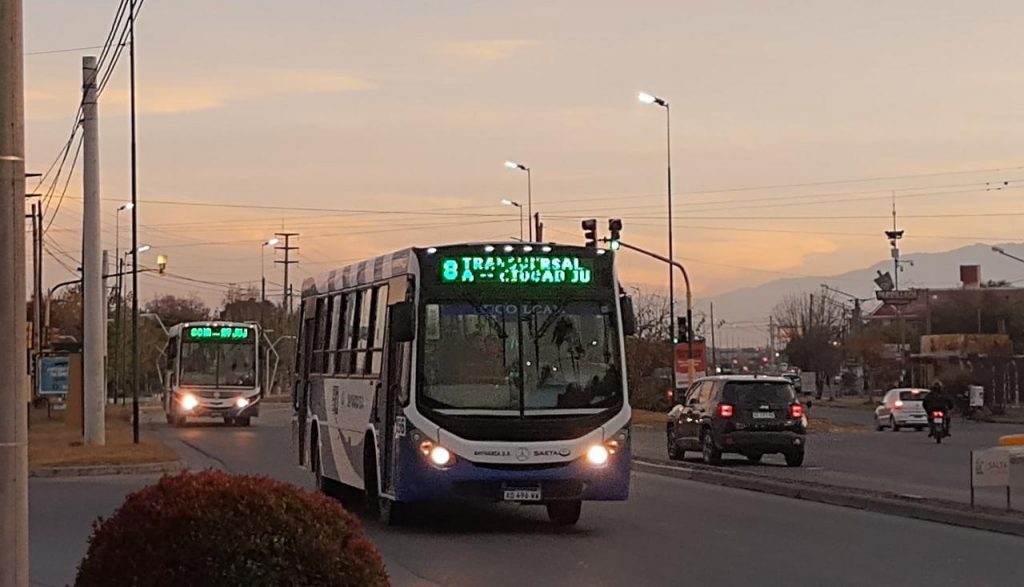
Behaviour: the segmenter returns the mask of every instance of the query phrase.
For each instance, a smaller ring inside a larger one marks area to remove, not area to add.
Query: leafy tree
[[[167,327],[184,322],[209,320],[212,314],[210,308],[194,293],[185,298],[167,294],[154,298],[145,304],[144,311],[158,315]]]

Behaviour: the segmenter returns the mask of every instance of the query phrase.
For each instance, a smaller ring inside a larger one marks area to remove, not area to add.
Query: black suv
[[[704,463],[719,464],[723,453],[738,453],[757,463],[765,453],[782,453],[790,467],[800,467],[804,461],[806,424],[804,408],[798,401],[791,381],[783,377],[739,376],[710,376],[697,380],[690,388],[681,402],[670,411],[667,427],[667,443],[669,458],[682,461],[687,451],[701,451]]]

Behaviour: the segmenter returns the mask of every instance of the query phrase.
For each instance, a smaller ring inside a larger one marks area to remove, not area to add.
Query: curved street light
[[[517,170],[526,172],[528,180],[528,197],[527,210],[528,216],[531,220],[531,223],[529,227],[529,240],[532,242],[534,238],[532,221],[533,217],[532,206],[532,179],[530,167],[514,161],[506,160],[504,164],[506,168],[513,170]]]
[[[508,199],[502,199],[501,202],[502,205],[513,206],[519,209],[519,213],[520,219],[519,218],[520,230],[520,241],[523,241],[524,232],[523,227],[523,208],[521,204],[515,201]]]

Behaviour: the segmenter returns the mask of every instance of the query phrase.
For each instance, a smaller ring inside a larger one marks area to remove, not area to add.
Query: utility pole
[[[770,364],[773,368],[776,366],[775,339],[775,329],[774,316],[770,314],[769,319],[769,358]]]
[[[299,233],[287,232],[279,232],[274,235],[284,239],[284,246],[275,246],[275,249],[284,251],[285,260],[275,260],[275,264],[282,264],[284,268],[284,279],[282,303],[282,307],[287,308],[289,315],[292,311],[292,294],[289,279],[289,266],[299,262],[290,259],[290,251],[300,249],[290,245],[290,238],[299,236]]]
[[[711,350],[712,364],[715,369],[713,373],[717,372],[718,365],[716,351],[717,353],[716,338],[715,332],[716,330],[716,325],[714,317],[714,307],[713,302],[710,302],[711,337]]]
[[[32,351],[29,357],[30,364],[29,371],[32,376],[32,390],[37,389],[38,374],[36,357],[41,353],[42,347],[37,341],[41,340],[39,334],[41,327],[41,298],[39,289],[41,264],[38,242],[41,237],[41,226],[38,220],[37,212],[42,205],[33,203],[29,217],[32,221],[33,267],[33,292],[32,315],[32,338],[31,345]]]
[[[99,155],[97,97],[97,57],[86,55],[83,59],[83,84],[82,119],[84,164],[83,169],[83,299],[82,308],[84,328],[83,348],[84,435],[86,444],[100,446],[105,445],[105,395],[103,354],[105,345],[103,339],[105,321],[102,260],[99,175]]]
[[[134,444],[140,444],[140,414],[138,400],[140,381],[138,333],[139,308],[138,299],[138,275],[139,271],[138,256],[139,245],[138,240],[137,138],[136,117],[136,74],[135,51],[135,30],[136,4],[135,0],[130,0],[128,25],[129,30],[130,127],[131,176],[132,268],[132,426]]]
[[[534,213],[534,228],[535,242],[543,242],[543,230],[544,226],[541,220],[540,212],[536,212],[538,213]]]
[[[24,337],[26,300],[25,290],[24,201],[25,193],[23,0],[0,0],[0,332],[5,333],[0,338],[0,587],[23,587],[29,584],[28,511],[27,414],[25,393],[27,388],[26,349]]]
[[[43,261],[44,249],[43,240],[44,236],[43,231],[43,218],[42,203],[36,205],[35,221],[37,237],[35,241],[34,257],[36,266],[35,272],[34,293],[35,299],[37,300],[34,306],[35,313],[34,318],[36,325],[35,335],[37,341],[36,350],[40,354],[45,346],[45,338],[42,326],[43,282]]]

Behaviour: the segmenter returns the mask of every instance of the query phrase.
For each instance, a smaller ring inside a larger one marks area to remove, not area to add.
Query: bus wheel
[[[576,524],[580,518],[582,505],[581,500],[568,500],[551,502],[546,504],[547,512],[550,520],[557,525],[562,526],[571,526]]]
[[[375,519],[380,519],[381,515],[381,499],[379,491],[375,452],[375,446],[371,437],[367,436],[367,440],[364,444],[365,448],[364,457],[364,508],[369,517]]]
[[[247,416],[243,417],[235,418],[235,424],[242,427],[249,427],[251,423],[251,418]]]

